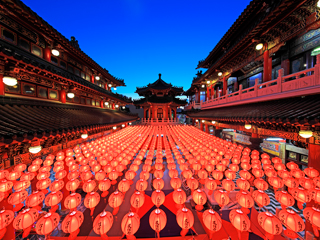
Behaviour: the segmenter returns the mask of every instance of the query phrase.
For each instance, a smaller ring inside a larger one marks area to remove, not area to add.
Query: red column
[[[113,102],[112,107],[113,111],[115,108],[115,104]]]
[[[266,50],[264,53],[264,65],[263,78],[263,82],[266,82],[271,80],[272,68],[272,58],[270,62],[269,58],[270,60],[269,55],[269,50]]]
[[[94,75],[92,75],[91,78],[91,82],[94,83]]]
[[[259,138],[259,135],[256,133],[252,133],[251,137],[254,138]]]
[[[15,231],[13,227],[13,220],[6,228],[6,232],[3,237],[2,240],[11,240],[16,239],[15,236]],[[12,211],[13,209],[13,205],[12,205],[7,202],[7,197],[0,202],[0,209],[10,210]],[[11,190],[10,191],[11,193]]]
[[[227,87],[227,80],[225,76],[223,78],[223,91],[222,95],[226,95]]]
[[[281,68],[285,69],[284,70],[284,74],[285,76],[290,74],[290,61],[291,60],[287,59],[281,62]]]
[[[66,93],[64,89],[63,88],[60,92],[60,99],[61,103],[66,103]]]
[[[45,48],[43,54],[44,52],[44,59],[47,61],[51,62],[51,49],[48,47]]]
[[[104,108],[104,101],[102,99],[100,102],[100,107],[103,108]]]
[[[205,124],[205,132],[208,133],[209,133],[209,129],[208,124]]]
[[[200,90],[198,90],[196,97],[196,103],[200,103]]]
[[[207,90],[206,101],[208,101],[210,97],[210,88],[211,87],[207,86]]]
[[[0,96],[4,96],[5,94],[5,84],[3,82],[3,76],[4,75],[0,74]]]
[[[144,117],[146,120],[146,110],[147,109],[143,108],[144,113]]]
[[[200,130],[203,131],[203,124],[201,119],[200,122]]]
[[[192,126],[195,126],[195,120],[196,119],[192,118]]]
[[[105,86],[105,90],[108,90],[108,86],[106,82]]]

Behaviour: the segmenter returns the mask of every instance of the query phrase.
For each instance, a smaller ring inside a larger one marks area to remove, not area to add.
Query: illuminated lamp
[[[208,79],[207,84],[210,84],[210,81]]]
[[[197,122],[198,122],[198,119],[194,120]]]
[[[118,103],[117,105],[115,105],[116,108],[120,108],[119,107]]]
[[[205,85],[201,85],[202,88],[205,88]]]
[[[115,92],[117,89],[115,86],[114,88]]]
[[[252,125],[251,127],[251,124],[245,124],[245,129],[249,129],[247,130],[251,129]]]
[[[112,84],[108,84],[108,87],[111,88],[112,86]]]
[[[116,130],[118,128],[115,126],[114,125],[113,130]]]
[[[122,109],[125,109],[125,106],[122,106]]]
[[[204,120],[200,121],[203,123],[206,121]]]
[[[95,78],[96,80],[100,80],[100,76],[95,76]]]
[[[38,153],[42,150],[42,145],[41,147],[40,142],[38,139],[37,141],[31,142],[31,146],[29,148],[29,152],[33,154],[37,154]]]
[[[216,122],[217,121],[212,121],[212,124],[215,124]]]
[[[82,135],[81,133],[81,138],[85,139],[88,138],[88,134],[87,133],[83,133]]]
[[[51,51],[52,55],[57,56],[61,55],[60,54],[60,52],[56,49],[53,48]]]
[[[131,121],[129,124],[130,125],[132,125]]]
[[[125,124],[122,124],[122,127],[125,127]]]
[[[320,0],[317,2],[317,7],[319,7],[320,9]]]
[[[219,71],[218,76],[222,76],[223,74],[224,73],[220,72]]]
[[[105,105],[108,106],[110,104],[107,102],[105,102]]]
[[[67,94],[68,98],[74,98],[75,94],[72,92],[68,92]]]
[[[311,53],[311,56],[315,56],[319,54],[320,54],[320,47],[316,47],[318,48],[313,49]],[[317,6],[320,7],[320,1],[318,1]]]
[[[4,84],[6,84],[8,86],[13,86],[17,85],[17,79],[13,77],[8,76],[4,76],[3,79]]]
[[[308,138],[312,137],[313,133],[311,130],[300,130],[299,133],[300,136],[304,138]]]
[[[256,45],[256,50],[258,50],[258,51],[262,49],[263,47],[263,43],[260,43]]]

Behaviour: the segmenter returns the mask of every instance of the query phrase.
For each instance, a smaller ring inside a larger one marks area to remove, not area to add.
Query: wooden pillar
[[[157,106],[155,106],[154,109],[154,119],[157,119]]]
[[[3,81],[3,74],[0,74],[0,96],[4,96],[5,94],[5,85]]]
[[[196,103],[200,103],[200,90],[197,90],[199,91],[195,94],[197,94],[196,97]]]
[[[102,99],[100,102],[100,107],[103,108],[104,108],[104,101]]]
[[[61,91],[60,89],[60,99],[61,103],[66,103],[66,92],[63,88]]]
[[[168,118],[168,106],[166,105],[163,110],[164,114],[164,120],[167,120]]]
[[[145,120],[147,118],[146,115],[146,109],[144,108],[143,107],[144,115]]]
[[[210,88],[211,87],[207,86],[207,88],[206,92],[207,90],[206,95],[206,100],[207,102],[210,98]]]
[[[227,80],[225,76],[223,78],[223,91],[222,95],[226,95],[227,89]]]
[[[176,107],[172,110],[174,110],[174,119],[177,118],[177,107]]]
[[[49,47],[45,47],[47,48],[44,48],[43,55],[45,60],[49,62],[51,62],[51,49]]]
[[[94,75],[92,75],[91,78],[91,82],[94,83]]]
[[[264,63],[263,78],[263,82],[266,82],[271,80],[272,68],[272,59],[270,62],[269,54],[269,50],[266,50],[264,53]],[[270,67],[270,63],[271,61],[271,65]]]
[[[288,59],[286,59],[282,61],[281,64],[281,68],[285,69],[284,70],[284,76],[285,76],[290,74],[290,60]]]
[[[171,119],[172,115],[171,117],[171,107],[169,105],[168,110],[168,115],[169,113],[168,119]]]
[[[203,131],[203,124],[201,119],[200,122],[200,130]]]
[[[209,125],[207,124],[205,124],[205,132],[208,133],[209,133]]]

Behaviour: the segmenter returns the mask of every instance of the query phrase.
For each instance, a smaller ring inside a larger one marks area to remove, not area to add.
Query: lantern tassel
[[[90,216],[92,216],[94,212],[95,208],[90,208],[91,211]]]
[[[31,231],[32,225],[30,226],[29,227],[24,229],[22,237],[25,238],[29,235],[30,231]]]
[[[105,197],[110,193],[107,191],[103,191],[103,194],[102,192],[101,197]]]
[[[265,234],[265,240],[273,240],[274,239],[274,235],[271,234],[267,232]]]
[[[302,210],[303,208],[303,202],[298,202],[298,204],[297,204],[299,209]]]
[[[58,210],[59,206],[57,205],[53,206],[52,206],[50,210],[51,213],[54,213]]]
[[[315,236],[318,237],[319,237],[319,234],[318,227],[316,227],[316,226],[312,224],[313,229],[314,233]]]
[[[155,232],[157,233],[157,238],[160,239],[160,232],[159,231]]]
[[[188,233],[189,229],[182,229],[180,233],[181,236],[183,237]]]
[[[3,238],[6,233],[7,229],[5,228],[4,228],[0,230],[0,239],[4,239]]]
[[[118,211],[119,211],[119,207],[118,207],[114,208],[114,209],[112,213],[113,215],[117,215]]]
[[[237,229],[238,236],[239,240],[241,240],[241,231]]]
[[[14,212],[16,212],[20,210],[24,205],[23,203],[20,203],[16,205],[15,206],[13,209]]]
[[[105,233],[101,235],[101,238],[104,240],[108,240],[108,237],[106,233]]]
[[[136,240],[136,237],[133,235],[126,235],[127,239],[130,240]]]
[[[80,229],[77,229],[77,230],[71,233],[70,234],[68,238],[68,240],[72,240],[76,238],[80,231]]]

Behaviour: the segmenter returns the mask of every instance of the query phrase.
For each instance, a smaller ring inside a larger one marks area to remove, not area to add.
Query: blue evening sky
[[[118,88],[117,92],[135,98],[139,96],[134,93],[137,86],[142,87],[158,79],[158,74],[162,73],[162,79],[176,86],[182,86],[186,91],[190,86],[193,78],[197,72],[196,68],[199,60],[205,59],[210,52],[250,2],[250,0],[138,0],[44,0],[23,0],[23,2],[68,39],[72,36],[76,37],[82,50],[100,65],[108,70],[112,75],[124,79],[127,86]]]

